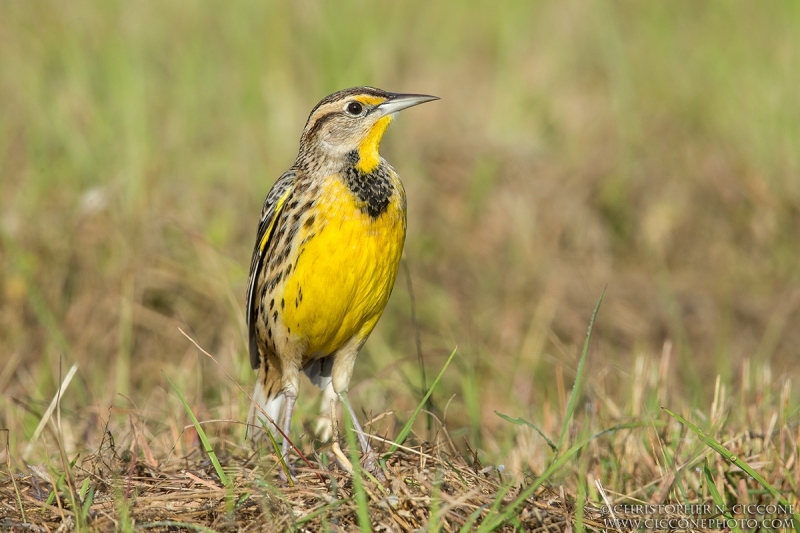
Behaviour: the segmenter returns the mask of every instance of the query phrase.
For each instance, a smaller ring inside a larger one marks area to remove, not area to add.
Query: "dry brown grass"
[[[77,523],[93,531],[147,530],[160,531],[212,530],[217,531],[359,531],[352,476],[334,465],[325,468],[318,458],[329,454],[323,445],[311,459],[315,470],[298,467],[294,486],[275,480],[276,461],[228,443],[220,458],[226,473],[234,480],[230,487],[223,487],[197,441],[187,454],[172,453],[158,459],[149,448],[121,449],[108,432],[99,449],[78,459],[71,473],[73,487],[90,486],[94,493],[82,519],[76,518],[76,510],[66,482],[59,480],[55,499],[53,469],[32,465],[0,483],[0,528],[40,532],[73,529]],[[467,460],[444,442],[439,446],[422,445],[396,451],[386,463],[387,482],[383,484],[364,478],[370,513],[370,527],[376,531],[457,531],[467,523],[470,530],[512,504],[531,478],[516,483],[475,459]],[[608,488],[606,503],[701,505],[713,505],[702,477],[690,472],[703,463],[696,459],[667,470],[657,464],[658,458],[642,450],[625,451],[626,445],[615,447],[615,453],[626,453],[628,464],[639,464],[627,495]],[[580,512],[587,531],[608,531],[610,514],[598,504],[584,503],[583,509],[576,508],[575,494],[564,486],[547,484],[517,504],[499,531],[571,531]],[[772,428],[772,434],[744,434],[724,442],[727,447],[761,471],[775,455],[786,457],[786,450],[797,447],[797,428]],[[720,490],[740,493],[742,504],[771,501],[747,496],[756,487],[743,476],[727,473],[729,465],[711,455],[710,470],[722,474]],[[613,515],[620,520],[659,516],[665,519],[700,519],[700,515],[678,511],[650,514],[619,510]],[[797,453],[790,453],[785,474],[798,475]],[[792,481],[787,477],[772,480],[781,491],[792,492]],[[676,500],[667,495],[680,485],[685,498]],[[604,455],[591,448],[588,467]],[[16,495],[20,495],[27,522],[23,522]],[[667,449],[676,445],[668,438],[659,444]],[[708,513],[706,519],[723,518],[717,513]]]
[[[341,469],[329,444],[310,439],[310,421],[298,443],[313,468],[295,459],[296,482],[280,482],[275,454],[242,441],[242,423],[236,419],[208,419],[201,422],[231,483],[225,487],[206,456],[195,429],[179,409],[110,409],[103,412],[85,406],[75,413],[61,413],[58,406],[46,423],[43,435],[13,457],[4,450],[0,457],[12,475],[0,477],[0,528],[35,531],[78,530],[107,531],[159,530],[166,531],[363,531],[352,475]],[[607,395],[596,398],[607,407],[576,417],[565,444],[578,449],[557,454],[570,458],[554,474],[543,472],[556,457],[530,426],[518,426],[514,445],[502,466],[484,462],[466,439],[458,442],[434,416],[436,430],[422,443],[424,432],[389,456],[384,469],[387,479],[383,484],[368,476],[361,478],[372,531],[447,531],[472,530],[498,522],[491,530],[570,531],[579,526],[590,532],[614,529],[608,520],[679,519],[728,519],[716,512],[699,514],[681,511],[638,513],[627,507],[611,515],[603,505],[716,505],[708,480],[713,478],[715,491],[725,496],[723,506],[778,503],[759,483],[703,444],[691,431],[666,415],[641,421],[633,412],[626,418]],[[735,398],[752,398],[750,405],[737,406],[719,380],[707,415],[694,414],[711,437],[765,477],[790,502],[798,501],[800,427],[790,406],[791,383],[787,381],[775,398],[771,390],[736,391]],[[636,395],[668,394],[670,383],[657,381],[666,375],[664,362],[652,376],[646,365],[636,365],[642,388]],[[364,426],[374,435],[391,435],[393,424],[403,413],[384,412]],[[378,436],[373,443],[382,454],[390,442]],[[741,520],[754,519],[752,515],[740,513],[727,517]],[[616,418],[604,419],[603,411],[617,412]],[[537,489],[517,499],[534,482]],[[791,522],[791,512],[776,517]],[[61,454],[65,441],[72,451]],[[156,404],[177,402],[155,398]]]
[[[77,484],[89,478],[96,488],[94,502],[88,510],[88,526],[94,530],[108,531],[121,529],[121,507],[137,529],[168,531],[211,528],[217,531],[320,531],[327,528],[333,531],[358,530],[352,478],[337,467],[309,470],[298,468],[294,487],[274,480],[274,462],[264,463],[251,455],[231,455],[222,457],[225,470],[236,480],[231,489],[224,489],[198,448],[185,456],[152,465],[130,453],[120,454],[108,444],[103,449],[80,460],[75,470]],[[388,483],[380,485],[368,481],[365,489],[370,501],[371,527],[377,531],[414,531],[439,527],[443,531],[456,531],[469,521],[472,514],[486,515],[495,502],[503,481],[493,467],[481,469],[478,464],[468,465],[462,457],[426,446],[397,451],[387,463]],[[38,468],[16,477],[31,531],[51,531],[76,520],[62,493],[59,503],[44,504],[52,488],[52,478]],[[544,530],[548,526],[561,530],[574,519],[574,500],[565,497],[563,489],[543,489],[526,500],[517,512],[517,522],[526,530]],[[0,512],[0,528],[21,527],[19,509],[14,506],[14,489],[8,479],[0,487],[5,504]],[[586,518],[589,522],[600,517],[599,509],[586,508]],[[503,503],[511,503],[519,488],[505,493]]]

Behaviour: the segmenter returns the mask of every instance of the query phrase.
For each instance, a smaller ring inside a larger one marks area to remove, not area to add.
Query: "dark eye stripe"
[[[318,131],[326,122],[330,120],[340,112],[334,111],[321,116],[308,128],[306,130],[305,136],[311,137],[311,136],[315,135]]]
[[[334,116],[342,112],[341,106],[343,101],[353,97],[364,96],[373,96],[387,99],[391,94],[375,89],[366,87],[354,88],[330,95],[323,100],[313,109],[305,126],[303,136],[308,137],[316,135],[321,127]],[[360,102],[354,101],[350,103],[356,103],[362,106],[362,113],[365,107],[367,115],[374,111],[379,106],[366,106]]]

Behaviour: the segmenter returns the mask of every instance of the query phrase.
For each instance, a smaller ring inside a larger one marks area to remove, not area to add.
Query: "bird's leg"
[[[316,433],[320,440],[325,441],[330,440],[333,434],[333,427],[336,416],[336,409],[337,395],[333,388],[331,383],[323,389],[320,410],[320,416],[316,425]]]
[[[364,433],[362,428],[359,423],[355,412],[347,397],[346,390],[338,393],[339,398],[346,407],[348,411],[360,443],[362,453],[364,457],[364,468],[375,475],[381,481],[386,480],[382,472],[377,466],[376,462],[377,458]]]
[[[288,460],[290,426],[292,414],[297,397],[297,393],[292,390],[284,392],[285,400],[285,413],[283,425],[283,431],[284,435],[281,452],[282,457],[287,466],[289,465]],[[283,479],[284,473],[282,469],[280,475]]]
[[[346,407],[350,416],[357,434],[361,448],[362,454],[374,453],[359,423],[355,412],[347,397],[346,392],[339,392],[339,398]]]

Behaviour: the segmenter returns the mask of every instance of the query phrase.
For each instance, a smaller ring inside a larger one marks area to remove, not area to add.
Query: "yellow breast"
[[[320,357],[333,353],[355,335],[364,338],[372,331],[388,300],[396,277],[406,231],[404,194],[399,180],[394,176],[395,191],[386,210],[377,217],[370,216],[361,202],[338,176],[330,176],[315,204],[313,220],[302,225],[296,264],[284,287],[285,308],[282,317],[291,337],[304,344],[306,358]]]

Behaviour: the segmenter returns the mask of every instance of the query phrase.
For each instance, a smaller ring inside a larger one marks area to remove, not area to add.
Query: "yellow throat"
[[[378,166],[380,159],[379,148],[381,140],[394,116],[390,114],[378,120],[365,138],[358,146],[359,157],[359,161],[356,166],[357,169],[366,174],[371,172]]]

